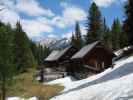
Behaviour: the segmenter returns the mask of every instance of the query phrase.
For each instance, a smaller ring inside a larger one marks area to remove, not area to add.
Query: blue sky
[[[0,0],[0,8],[4,8],[4,10],[0,12],[0,20],[1,20],[5,23],[11,23],[12,26],[15,27],[15,24],[18,19],[21,23],[24,30],[31,39],[38,40],[48,37],[61,37],[59,38],[66,37],[70,37],[72,33],[74,30],[74,26],[76,21],[79,21],[80,23],[82,34],[84,34],[86,33],[85,28],[85,22],[87,14],[87,12],[92,2],[95,2],[98,6],[102,13],[102,16],[106,18],[107,24],[110,28],[114,19],[115,18],[119,18],[121,21],[121,23],[124,19],[124,4],[126,0]]]

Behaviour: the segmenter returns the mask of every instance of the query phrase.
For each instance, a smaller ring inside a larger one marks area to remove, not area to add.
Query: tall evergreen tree
[[[36,62],[33,55],[30,47],[30,43],[28,38],[26,34],[22,29],[20,22],[17,22],[15,31],[15,35],[14,39],[15,47],[14,46],[15,50],[14,49],[15,57],[15,61],[17,64],[17,69],[22,72],[27,70],[27,68],[34,67],[36,66]]]
[[[126,33],[122,30],[120,37],[120,48],[122,48],[126,46],[128,46],[128,37]]]
[[[107,28],[103,35],[103,41],[106,46],[111,49],[113,48],[112,41],[112,34],[109,28]]]
[[[120,37],[122,32],[120,21],[117,19],[115,19],[113,23],[111,33],[112,31],[112,45],[114,50],[117,49],[121,48],[120,47],[120,39],[121,41]]]
[[[80,26],[78,22],[76,22],[75,27],[75,34],[72,34],[71,40],[71,44],[80,49],[83,45],[83,42],[81,33]]]
[[[133,0],[128,0],[127,3],[126,7],[125,5],[126,20],[124,22],[124,27],[123,25],[124,31],[124,33],[127,33],[128,39],[128,44],[133,45]]]
[[[100,39],[101,27],[102,21],[101,17],[101,13],[97,5],[93,2],[89,10],[88,16],[87,19],[87,33],[86,40],[87,44]]]
[[[36,61],[39,66],[43,65],[43,62],[45,58],[49,55],[50,51],[51,50],[47,47],[44,47],[40,45],[36,45],[32,40],[31,42],[31,49],[35,58]]]
[[[101,29],[101,34],[100,39],[103,40],[104,40],[104,36],[108,31],[109,28],[108,27],[106,24],[106,22],[105,17],[102,22]]]
[[[7,84],[8,86],[10,82],[11,84],[11,80],[13,79],[13,76],[15,72],[15,68],[13,62],[14,57],[13,52],[13,39],[12,30],[10,26],[11,25],[1,25],[0,28],[0,89],[1,95],[0,100],[6,100],[6,92]]]
[[[75,36],[72,32],[71,42],[70,40],[71,44],[71,45],[75,45]]]
[[[106,24],[106,21],[104,17],[102,25],[102,30],[101,39],[104,43],[105,45],[111,49],[112,49],[112,36],[111,32],[109,28]]]

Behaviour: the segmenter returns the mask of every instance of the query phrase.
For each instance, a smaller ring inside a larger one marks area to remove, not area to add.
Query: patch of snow
[[[70,76],[68,77],[57,79],[47,83],[48,84],[50,85],[59,84],[65,87],[66,88],[70,85],[67,83],[71,83],[77,80]]]
[[[20,98],[18,97],[10,97],[6,100],[20,100]]]
[[[10,97],[6,99],[9,100],[38,100],[37,97],[33,97],[28,99],[17,97]]]
[[[115,55],[119,56],[125,51],[122,49],[119,50],[114,52],[115,54]]]
[[[65,86],[64,92],[63,90],[58,96],[57,96],[51,99],[52,100],[70,100],[68,99],[75,100],[133,100],[133,56],[128,58],[127,58],[119,60],[120,61],[115,62],[115,65],[113,69],[111,68],[110,68],[99,74],[89,77],[89,78],[78,81],[72,81],[66,79],[68,78],[61,79],[57,79],[60,81],[55,80],[55,83],[57,82],[58,84],[60,83]],[[52,85],[54,82],[51,82]],[[64,81],[65,79],[65,82],[61,82]]]
[[[116,54],[114,55],[121,56],[124,52],[125,51],[126,51],[132,48],[133,48],[132,46],[126,46],[128,47],[124,47],[123,49],[118,50],[114,52]]]

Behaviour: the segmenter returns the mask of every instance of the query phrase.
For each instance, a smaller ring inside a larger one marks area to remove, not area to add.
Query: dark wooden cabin
[[[62,50],[56,50],[52,51],[50,55],[44,60],[44,64],[50,67],[54,67],[55,65],[55,67],[64,66],[68,64],[69,64],[70,60],[71,62],[71,57],[79,50],[75,47],[73,46],[68,46],[68,47]]]
[[[102,71],[107,68],[112,66],[112,60],[114,56],[115,58],[115,54],[108,48],[103,45],[100,41],[96,41],[96,42],[89,44],[85,46],[79,51],[74,55],[72,56],[71,61],[72,59],[73,69],[72,68],[73,72],[77,70],[78,69],[77,66],[80,66],[82,70],[83,67],[87,69],[91,72],[93,73],[97,73]]]
[[[44,78],[46,82],[47,81],[53,80],[55,79],[64,77],[69,74],[67,72],[67,71],[69,67],[68,67],[70,63],[71,59],[71,57],[79,50],[73,46],[68,46],[68,47],[62,50],[56,50],[52,51],[50,55],[44,60],[45,72]]]

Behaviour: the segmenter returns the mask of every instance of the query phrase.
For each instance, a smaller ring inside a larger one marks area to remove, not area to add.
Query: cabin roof
[[[92,50],[99,42],[100,44],[100,41],[95,41],[97,42],[94,42],[85,46],[81,49],[80,48],[80,52],[79,50],[75,55],[73,55],[71,59],[83,58],[86,54]]]
[[[56,60],[56,55],[61,51],[57,50],[55,50],[51,52],[49,56],[44,60],[46,61],[51,61]]]
[[[59,52],[56,56],[56,60],[57,60],[63,56],[72,46],[69,46]]]
[[[52,53],[44,60],[47,61],[55,61],[61,58],[72,46],[69,46],[64,49],[62,50],[56,50],[52,51]]]

